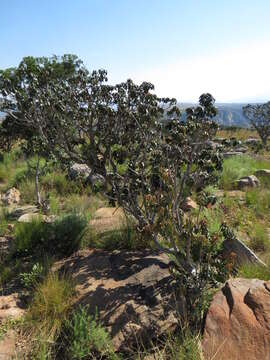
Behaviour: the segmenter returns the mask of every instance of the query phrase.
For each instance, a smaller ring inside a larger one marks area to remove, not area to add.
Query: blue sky
[[[114,0],[0,0],[0,69],[17,65],[22,58],[27,55],[40,56],[60,55],[66,53],[72,53],[78,55],[90,69],[104,68],[108,70],[110,82],[118,82],[131,78],[138,82],[145,80],[153,82],[159,95],[176,97],[179,101],[195,101],[201,93],[207,91],[212,93],[218,101],[260,101],[270,100],[270,0],[262,0]]]

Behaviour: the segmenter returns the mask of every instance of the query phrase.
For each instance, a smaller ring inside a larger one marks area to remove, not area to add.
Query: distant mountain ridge
[[[236,126],[245,128],[249,127],[249,123],[243,114],[242,109],[246,104],[247,103],[217,103],[216,106],[218,109],[218,114],[216,118],[216,120],[220,125],[227,126]],[[182,110],[188,107],[195,106],[195,104],[193,103],[178,103],[178,105]],[[0,120],[1,122],[4,118],[5,114],[0,112]]]
[[[242,109],[247,103],[216,103],[215,106],[217,107],[218,111],[218,116],[217,114],[216,120],[220,125],[227,126],[234,126],[246,128],[250,126],[248,120],[244,117]],[[191,103],[178,103],[178,105],[181,109],[185,109],[185,108],[194,106],[197,104]]]

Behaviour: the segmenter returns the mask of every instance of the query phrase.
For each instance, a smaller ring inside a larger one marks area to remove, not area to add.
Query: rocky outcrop
[[[110,253],[100,250],[84,250],[80,251],[69,258],[58,263],[55,268],[63,272],[71,274],[77,285],[77,304],[88,305],[90,313],[95,314],[97,308],[102,323],[109,332],[116,350],[126,350],[138,343],[145,345],[154,339],[176,328],[179,319],[178,315],[182,313],[182,307],[181,302],[177,300],[174,281],[169,270],[169,258],[163,254],[151,251],[115,251]]]
[[[264,266],[266,266],[257,256],[253,251],[246,246],[243,242],[238,239],[232,239],[230,240],[225,240],[222,244],[222,248],[224,258],[228,258],[229,259],[232,253],[235,254],[235,264],[236,266],[240,265],[244,263],[252,263]]]
[[[20,200],[21,195],[19,190],[13,187],[13,188],[10,189],[6,191],[7,192],[3,195],[2,195],[1,199],[4,205],[8,206],[10,205],[17,204],[21,201]]]
[[[261,170],[257,170],[255,173],[255,175],[261,177],[270,178],[270,170],[268,169],[259,169]]]
[[[26,213],[19,217],[18,222],[29,223],[30,223],[36,220],[39,220],[46,223],[51,223],[56,221],[57,217],[58,216],[52,215],[50,216],[44,215],[37,213]]]
[[[254,279],[239,279],[230,279],[219,292],[215,295],[211,304],[207,315],[202,343],[202,347],[205,360],[210,360],[214,359],[223,360],[270,360],[270,282]]]
[[[247,145],[251,145],[251,146],[259,144],[261,141],[259,139],[255,138],[249,138],[245,140],[245,144]]]
[[[24,313],[24,311],[20,300],[18,294],[14,293],[13,294],[0,296],[0,322],[2,322],[8,319],[19,319]]]
[[[251,188],[259,187],[260,186],[260,182],[256,176],[255,175],[251,175],[249,176],[243,177],[235,182],[236,187],[240,190],[246,188],[250,187]]]
[[[89,176],[91,172],[91,171],[90,167],[86,164],[82,164],[76,163],[72,165],[69,170],[69,175],[72,180],[83,180],[85,181]]]
[[[243,153],[238,151],[239,152],[235,151],[231,151],[223,153],[223,155],[224,159],[225,159],[235,156],[239,156],[243,155]]]
[[[22,216],[26,214],[35,214],[39,212],[39,210],[37,206],[31,205],[23,205],[25,206],[17,207],[12,207],[8,209],[8,214],[9,218],[11,218],[15,220],[19,219]]]

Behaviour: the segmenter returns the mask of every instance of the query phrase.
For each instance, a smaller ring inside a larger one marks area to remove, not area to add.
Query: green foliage
[[[269,236],[265,228],[265,227],[258,223],[254,225],[254,228],[253,233],[251,237],[250,242],[249,244],[252,249],[257,252],[264,252],[270,249],[270,241]]]
[[[247,191],[245,195],[246,205],[253,210],[255,214],[259,216],[263,216],[269,214],[270,210],[270,190],[262,189],[252,189],[248,191]]]
[[[20,276],[22,285],[26,288],[29,289],[36,285],[42,278],[42,277],[44,274],[44,270],[43,266],[39,263],[35,263],[32,268],[30,272],[21,273]]]
[[[259,279],[267,281],[270,280],[270,269],[269,265],[265,266],[261,265],[248,263],[245,263],[241,265],[238,270],[238,276],[241,277],[251,279]]]
[[[35,182],[32,180],[26,179],[25,181],[21,182],[18,188],[22,195],[22,202],[26,203],[27,204],[35,203],[36,199],[36,195]]]
[[[101,233],[95,233],[95,231],[90,228],[86,234],[83,240],[83,247],[98,248],[108,250],[108,251],[116,249],[135,250],[149,248],[153,246],[151,237],[147,238],[145,234],[141,234],[135,229],[134,224],[128,223],[127,225],[123,226],[119,229],[106,231]]]
[[[68,256],[80,248],[81,242],[86,225],[86,220],[81,216],[74,214],[66,215],[52,223],[45,223],[40,219],[35,219],[30,223],[20,223],[16,225],[15,234],[15,238],[13,244],[13,249],[12,251],[14,255],[20,256],[36,254],[49,254],[53,256]]]
[[[73,181],[67,178],[67,177],[65,172],[53,171],[54,172],[49,172],[42,177],[41,180],[41,184],[44,191],[48,192],[53,190],[54,191],[59,195],[66,196],[66,195],[75,193],[79,194],[83,189],[83,185],[78,182]]]
[[[7,214],[4,208],[0,208],[0,236],[4,236],[6,234],[8,227],[8,223]]]
[[[70,320],[66,321],[67,347],[67,358],[73,360],[79,360],[87,358],[96,359],[105,357],[108,359],[118,359],[118,356],[114,352],[110,338],[107,332],[97,320],[97,316],[93,317],[88,314],[87,309],[80,306],[78,310],[74,311]]]
[[[49,273],[42,283],[36,285],[32,303],[26,316],[26,331],[31,331],[32,335],[31,338],[32,342],[31,355],[29,358],[38,359],[51,359],[55,349],[54,348],[55,342],[60,334],[63,325],[68,318],[72,303],[72,298],[74,294],[74,283],[70,278],[62,277],[56,273]]]
[[[244,116],[248,119],[253,128],[257,131],[261,139],[264,146],[266,146],[267,142],[268,137],[269,139],[270,133],[270,102],[268,102],[264,104],[253,104],[251,105],[249,104],[243,107],[243,112]]]
[[[220,178],[219,183],[220,187],[226,190],[231,189],[234,181],[244,176],[248,176],[255,173],[256,170],[263,169],[270,169],[270,165],[269,161],[259,160],[246,155],[237,156],[226,159],[223,163],[223,169]]]

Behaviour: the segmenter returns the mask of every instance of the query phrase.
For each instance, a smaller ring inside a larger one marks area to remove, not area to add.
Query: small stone
[[[249,176],[243,177],[235,182],[236,186],[239,190],[240,190],[248,187],[253,188],[259,187],[260,186],[260,182],[256,176],[255,175],[251,175]]]
[[[21,195],[19,190],[13,187],[14,188],[9,189],[2,197],[1,199],[4,204],[4,205],[9,206],[7,205],[18,204],[20,201],[20,197]]]
[[[182,204],[182,208],[184,211],[188,211],[193,209],[193,210],[198,208],[198,207],[197,203],[193,200],[192,199],[191,197],[187,197],[183,205]]]

